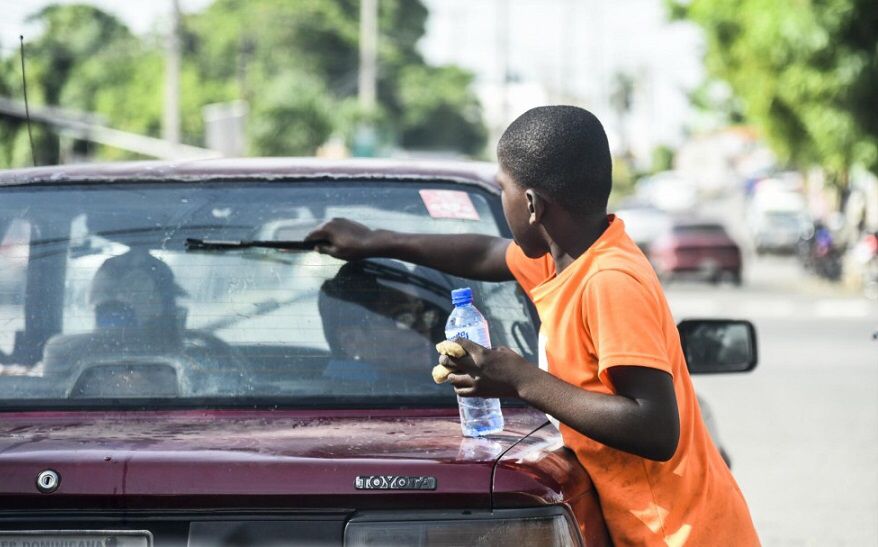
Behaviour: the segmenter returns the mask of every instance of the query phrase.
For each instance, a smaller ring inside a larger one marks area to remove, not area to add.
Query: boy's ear
[[[545,211],[546,202],[533,189],[526,189],[525,194],[529,215],[529,224],[539,224]]]

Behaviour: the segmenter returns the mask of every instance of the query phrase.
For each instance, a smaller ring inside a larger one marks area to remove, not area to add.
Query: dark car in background
[[[328,217],[345,216],[375,227],[418,232],[507,235],[493,165],[249,159],[45,168],[0,172],[0,233],[16,223],[28,225],[27,280],[18,301],[0,306],[0,327],[9,343],[0,350],[0,544],[203,545],[609,545],[609,540],[591,479],[545,416],[515,400],[504,401],[505,431],[481,439],[462,438],[454,391],[430,378],[453,287],[470,286],[490,325],[494,345],[505,345],[535,362],[538,317],[516,283],[480,283],[389,259],[346,263],[310,251],[300,240]],[[755,339],[748,324],[737,322],[694,322],[681,331],[692,372],[744,371],[755,365]]]
[[[676,219],[665,231],[655,239],[650,247],[649,257],[657,273],[664,282],[676,277],[695,276],[716,283],[728,281],[736,285],[742,284],[743,261],[740,247],[732,238],[721,223],[709,221]]]

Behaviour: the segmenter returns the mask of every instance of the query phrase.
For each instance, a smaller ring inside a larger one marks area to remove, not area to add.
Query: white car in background
[[[773,252],[794,252],[798,242],[811,223],[805,197],[800,192],[790,188],[779,181],[769,179],[760,183],[748,207],[747,220],[756,253]]]
[[[658,209],[672,213],[683,213],[691,210],[696,206],[699,195],[698,188],[696,184],[674,171],[667,171],[643,178],[636,184],[636,198],[646,201]]]

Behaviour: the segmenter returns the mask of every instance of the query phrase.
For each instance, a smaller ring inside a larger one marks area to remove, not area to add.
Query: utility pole
[[[561,68],[562,79],[560,83],[560,87],[564,95],[563,101],[572,104],[578,103],[577,76],[577,64],[579,60],[579,52],[576,42],[578,35],[576,27],[577,17],[576,0],[567,0],[562,9],[563,19],[561,23],[562,27],[562,39]]]
[[[180,76],[181,54],[181,16],[179,0],[171,0],[171,24],[166,40],[166,56],[165,93],[162,132],[164,139],[174,144],[179,144],[181,139],[180,120]]]
[[[378,22],[378,0],[360,0],[359,57],[358,100],[360,110],[366,117],[358,124],[353,137],[353,145],[352,152],[354,156],[368,157],[375,156],[377,152],[377,134],[372,121],[372,114],[375,110],[376,100]]]
[[[495,38],[497,46],[497,62],[500,81],[501,97],[501,130],[511,121],[509,89],[510,73],[510,6],[508,0],[496,0],[495,6],[497,11],[497,22],[495,28],[496,33]]]
[[[376,100],[377,56],[378,24],[378,0],[361,0],[360,6],[359,67],[358,93],[359,105],[365,111],[370,111],[374,108]]]

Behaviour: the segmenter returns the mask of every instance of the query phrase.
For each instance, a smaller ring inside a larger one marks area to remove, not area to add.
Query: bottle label
[[[446,338],[449,340],[453,340],[461,338],[469,340],[487,348],[491,348],[490,336],[487,328],[468,328],[470,329],[448,330],[446,332]]]

